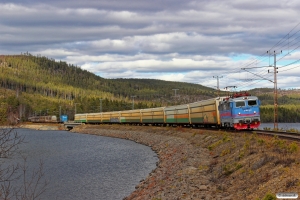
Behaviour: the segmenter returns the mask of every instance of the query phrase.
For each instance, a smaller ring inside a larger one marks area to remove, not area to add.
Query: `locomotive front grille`
[[[258,123],[260,120],[256,118],[252,119],[254,118],[246,118],[242,119],[239,119],[237,122],[240,124],[245,124]]]
[[[252,122],[250,121],[254,121],[253,120],[246,118],[248,119],[245,119],[239,120],[239,123],[242,124],[248,124]]]

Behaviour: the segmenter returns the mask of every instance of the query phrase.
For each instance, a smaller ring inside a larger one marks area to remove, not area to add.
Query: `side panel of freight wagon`
[[[211,99],[203,101],[202,101],[189,104],[190,109],[191,123],[194,124],[218,124],[218,113],[216,105],[216,99]]]
[[[155,108],[145,109],[141,110],[141,122],[144,123],[164,123],[164,108],[162,107],[160,108]]]
[[[74,121],[78,123],[86,123],[87,121],[87,114],[75,114]]]
[[[189,116],[188,105],[177,105],[179,106],[166,107],[165,109],[165,113],[166,123],[174,123],[185,124],[189,123]]]
[[[88,114],[87,115],[87,123],[101,123],[101,113],[90,113]]]
[[[121,123],[140,123],[141,121],[141,115],[140,110],[130,110],[128,111],[124,111],[120,112],[121,118]]]

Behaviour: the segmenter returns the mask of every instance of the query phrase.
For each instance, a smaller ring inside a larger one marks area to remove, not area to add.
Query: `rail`
[[[258,134],[262,135],[275,136],[279,136],[277,137],[282,138],[292,140],[300,141],[300,134],[295,132],[289,132],[273,131],[257,130],[256,131],[252,131],[252,132],[256,132]]]

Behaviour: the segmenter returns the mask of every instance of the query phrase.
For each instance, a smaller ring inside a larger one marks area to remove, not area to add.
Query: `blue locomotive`
[[[244,92],[246,93],[236,93],[230,97],[224,98],[223,99],[220,103],[218,107],[219,113],[220,113],[220,117],[221,127],[229,128],[233,128],[237,130],[246,129],[251,129],[258,128],[260,124],[260,112],[259,105],[260,107],[260,102],[256,96],[252,96],[248,93]]]

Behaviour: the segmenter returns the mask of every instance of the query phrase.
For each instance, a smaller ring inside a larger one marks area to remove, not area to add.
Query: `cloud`
[[[258,80],[245,82],[244,79],[259,79],[259,76],[271,79],[273,74],[267,74],[267,68],[254,68],[273,64],[272,55],[265,54],[269,50],[284,51],[277,57],[279,69],[279,87],[294,87],[299,84],[299,70],[293,62],[300,59],[299,48],[299,40],[298,11],[300,7],[300,3],[295,0],[275,3],[271,0],[261,1],[256,0],[230,1],[220,1],[168,0],[162,1],[156,0],[150,1],[142,0],[138,1],[128,0],[117,1],[95,0],[82,1],[76,0],[69,1],[45,0],[40,1],[26,0],[3,0],[0,4],[0,48],[1,54],[17,54],[25,52],[42,55],[59,60],[63,60],[106,78],[149,78],[181,81],[216,86],[216,81],[212,76],[223,76],[220,80],[221,88],[233,83],[242,88],[260,87],[267,85],[272,86],[268,80]],[[240,69],[248,66],[254,74]]]

